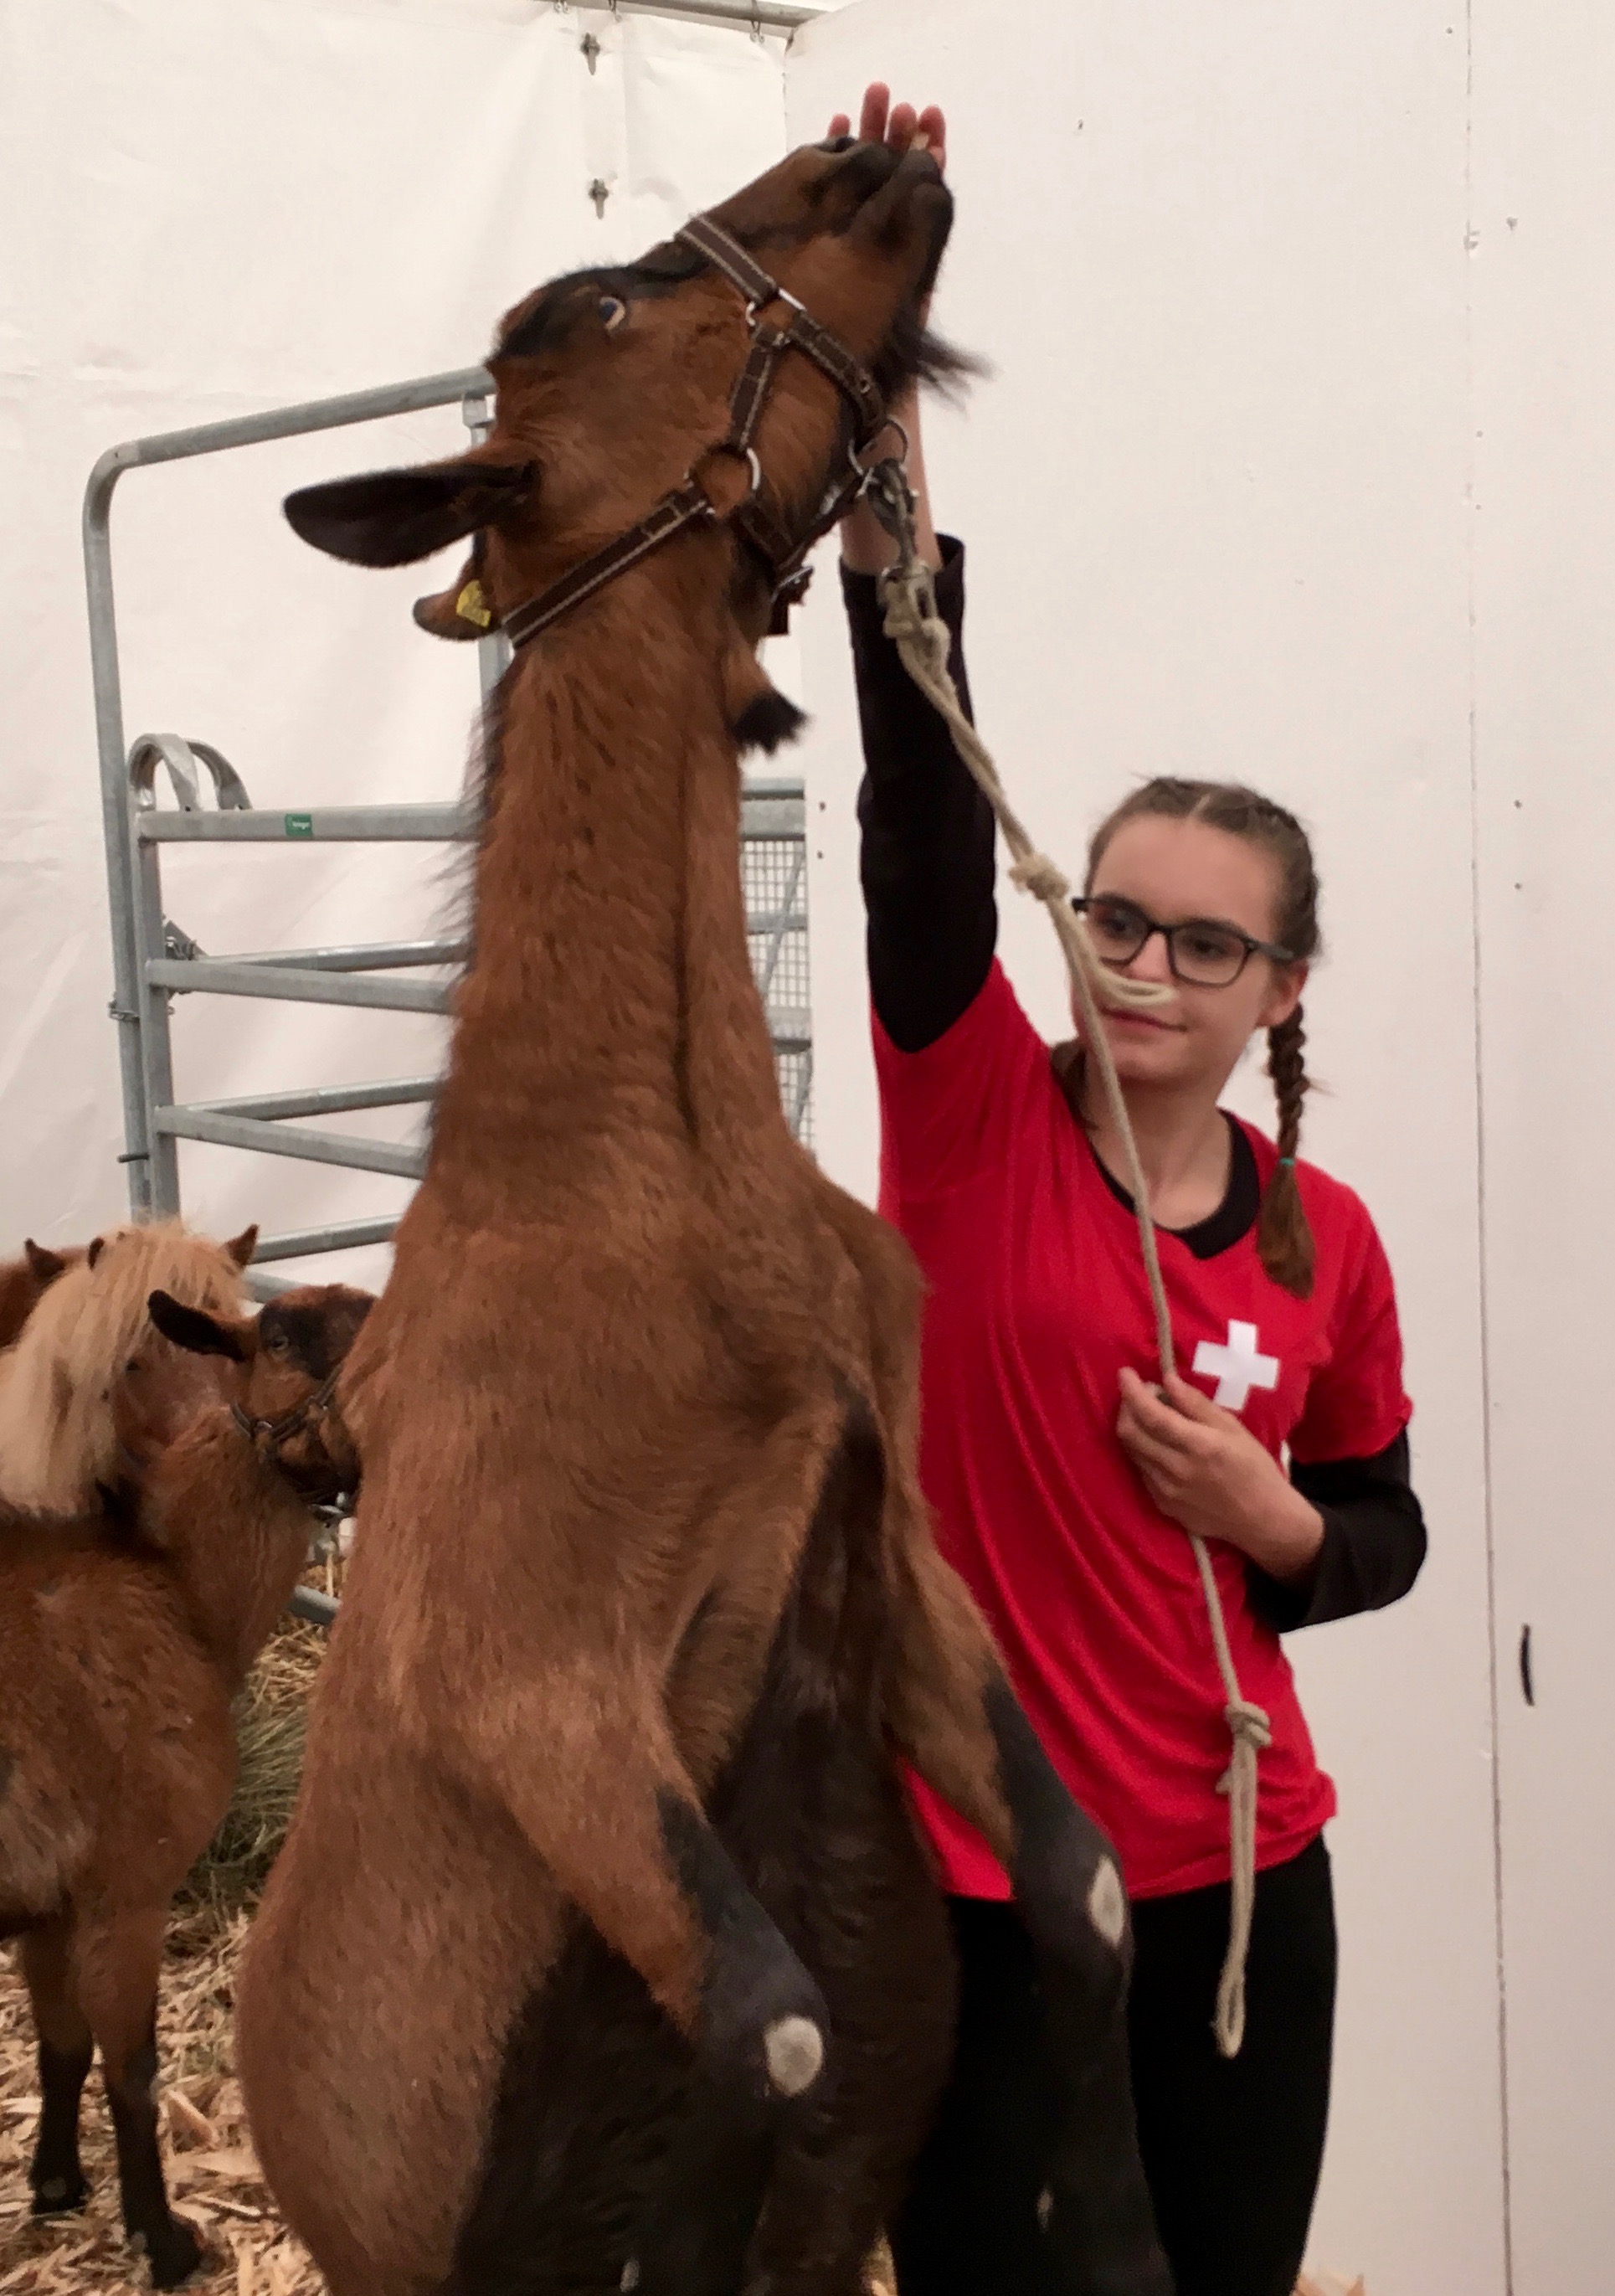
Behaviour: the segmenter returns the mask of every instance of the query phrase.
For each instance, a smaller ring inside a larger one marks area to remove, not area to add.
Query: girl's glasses
[[[1085,919],[1094,951],[1103,963],[1119,967],[1133,961],[1157,933],[1164,937],[1171,974],[1183,984],[1216,988],[1230,986],[1240,977],[1252,955],[1261,955],[1278,964],[1292,963],[1292,953],[1283,946],[1258,939],[1228,922],[1196,918],[1170,925],[1156,922],[1133,902],[1113,896],[1076,897],[1070,906]]]

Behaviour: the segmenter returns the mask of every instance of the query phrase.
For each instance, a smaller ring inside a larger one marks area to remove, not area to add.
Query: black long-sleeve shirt
[[[986,982],[996,941],[995,824],[991,809],[958,756],[946,726],[914,686],[882,628],[874,578],[843,570],[866,770],[858,801],[870,988],[880,1023],[900,1051],[917,1052],[937,1040],[964,1013]],[[1305,1580],[1287,1583],[1250,1566],[1252,1606],[1277,1630],[1285,1631],[1387,1606],[1409,1591],[1424,1561],[1427,1532],[1413,1487],[1406,1432],[1374,1457],[1291,1465],[1291,1481],[1323,1517],[1324,1543]],[[1260,1185],[1253,1153],[1242,1129],[1230,1121],[1231,1173],[1222,1205],[1179,1238],[1200,1258],[1211,1258],[1249,1234],[1259,1213]],[[950,666],[965,710],[971,707],[963,653],[964,569],[962,545],[946,537],[936,596],[953,638]],[[1132,1198],[1107,1170],[1108,1187],[1130,1208]]]

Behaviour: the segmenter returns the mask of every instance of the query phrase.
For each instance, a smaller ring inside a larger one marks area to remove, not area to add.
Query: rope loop
[[[950,635],[937,609],[932,575],[918,556],[914,528],[915,504],[900,465],[886,461],[869,472],[868,493],[881,523],[898,542],[898,560],[878,578],[884,627],[910,677],[946,725],[962,760],[991,806],[1011,859],[1011,880],[1045,903],[1064,953],[1082,1027],[1120,1144],[1154,1316],[1158,1354],[1163,1378],[1176,1370],[1176,1349],[1145,1179],[1127,1104],[1104,1032],[1102,1004],[1142,1004],[1170,997],[1171,990],[1108,971],[1099,961],[1078,914],[1069,906],[1070,882],[1039,849],[1012,808],[989,751],[962,709],[949,670]],[[1244,1982],[1254,1900],[1259,1755],[1272,1742],[1269,1716],[1242,1695],[1215,1570],[1204,1539],[1189,1532],[1202,1591],[1234,1753],[1220,1788],[1228,1797],[1231,1868],[1230,1932],[1213,2027],[1218,2048],[1227,2058],[1238,2054],[1244,2028]]]

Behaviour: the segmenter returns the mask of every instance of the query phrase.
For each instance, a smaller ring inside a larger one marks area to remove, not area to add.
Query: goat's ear
[[[447,462],[332,481],[299,489],[285,499],[284,514],[300,537],[330,554],[357,564],[384,568],[425,558],[486,526],[499,524],[529,501],[537,486],[538,466],[533,462],[506,463],[480,460],[473,454]]]
[[[417,599],[413,610],[414,619],[420,627],[437,637],[458,642],[475,641],[488,634],[495,618],[477,575],[474,553],[446,590]]]
[[[105,1247],[105,1237],[98,1235],[90,1240],[86,1250],[86,1261],[88,1267],[94,1270]]]
[[[47,1286],[64,1272],[68,1263],[62,1255],[46,1247],[40,1246],[30,1237],[24,1242],[24,1250],[28,1264],[36,1281],[42,1286]]]
[[[224,1249],[239,1267],[244,1269],[250,1262],[255,1250],[258,1234],[258,1225],[254,1222],[234,1237],[226,1241]]]
[[[252,1317],[230,1318],[182,1304],[162,1290],[149,1294],[148,1308],[154,1326],[169,1341],[190,1353],[219,1355],[238,1362],[248,1361],[256,1351],[256,1319]]]

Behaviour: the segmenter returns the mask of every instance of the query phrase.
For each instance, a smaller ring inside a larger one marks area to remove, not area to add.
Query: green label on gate
[[[310,813],[287,813],[284,816],[284,833],[289,838],[312,838],[314,833],[312,817]]]

